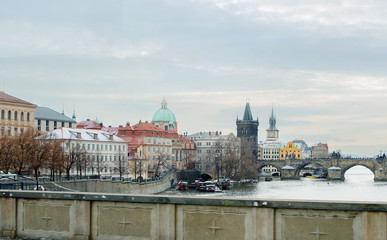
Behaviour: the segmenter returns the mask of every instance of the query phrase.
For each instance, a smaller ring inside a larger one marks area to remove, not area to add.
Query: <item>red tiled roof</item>
[[[27,105],[36,106],[36,105],[20,99],[12,96],[8,94],[7,94],[4,92],[0,92],[0,102],[4,102],[15,103],[23,104]]]
[[[77,124],[76,128],[81,129],[90,129],[101,130],[101,125],[94,121],[90,120],[85,120],[87,121],[81,121],[81,122]]]

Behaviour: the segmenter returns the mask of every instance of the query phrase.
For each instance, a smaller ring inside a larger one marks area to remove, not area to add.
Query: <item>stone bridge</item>
[[[363,166],[367,168],[373,172],[375,181],[387,181],[387,159],[371,159],[349,158],[344,158],[338,159],[330,158],[328,159],[310,159],[272,160],[268,160],[258,161],[258,172],[261,172],[262,167],[270,165],[276,167],[281,173],[281,179],[299,179],[300,171],[306,166],[310,164],[314,164],[328,170],[328,179],[333,179],[344,180],[344,176],[346,171],[354,166]]]

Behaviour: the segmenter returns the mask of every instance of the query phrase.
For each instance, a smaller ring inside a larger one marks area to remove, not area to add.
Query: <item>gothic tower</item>
[[[274,110],[272,106],[272,112],[269,121],[270,127],[265,131],[267,132],[266,139],[267,141],[271,141],[278,142],[279,136],[279,131],[276,127],[276,116],[274,114]]]
[[[255,157],[257,156],[258,144],[258,130],[259,122],[257,117],[257,120],[253,120],[253,118],[250,107],[250,105],[247,101],[245,108],[245,110],[244,115],[242,120],[237,119],[236,123],[237,127],[237,137],[241,138],[241,155],[251,155],[251,154]]]

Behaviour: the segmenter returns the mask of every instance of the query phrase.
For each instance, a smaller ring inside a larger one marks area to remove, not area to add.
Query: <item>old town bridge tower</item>
[[[247,102],[245,108],[245,109],[242,121],[237,118],[236,124],[237,126],[237,135],[241,140],[241,154],[242,156],[246,155],[247,156],[251,155],[255,157],[256,159],[258,147],[258,132],[259,120],[253,120],[253,117],[251,111],[249,102]]]

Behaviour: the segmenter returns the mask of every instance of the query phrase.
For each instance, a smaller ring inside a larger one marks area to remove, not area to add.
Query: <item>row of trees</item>
[[[92,174],[96,174],[100,175],[103,170],[107,171],[105,162],[103,161],[103,157],[98,152],[91,155],[79,144],[75,143],[71,140],[63,140],[49,134],[41,135],[41,133],[35,130],[29,130],[22,133],[18,136],[0,136],[0,170],[6,173],[10,172],[20,174],[33,174],[37,179],[43,169],[48,169],[51,178],[64,175],[69,179],[71,169],[76,168],[78,176],[86,175],[88,169],[92,169]],[[115,164],[114,172],[119,173],[120,177],[127,172],[127,164],[126,153],[118,154]]]
[[[42,139],[36,139],[40,135],[38,131],[34,130],[29,130],[22,133],[18,136],[7,136],[5,135],[0,138],[0,168],[3,172],[7,173],[11,172],[19,174],[19,175],[28,173],[34,175],[37,180],[41,169],[45,168],[50,169],[51,175],[53,178],[55,171],[65,172],[66,168],[70,167],[68,163],[68,159],[61,145],[60,141],[42,136]]]

